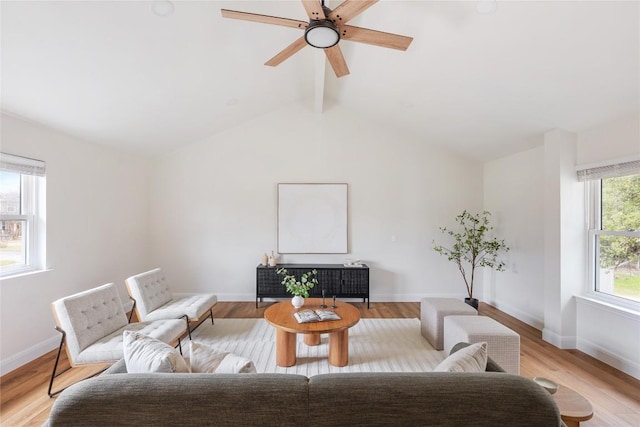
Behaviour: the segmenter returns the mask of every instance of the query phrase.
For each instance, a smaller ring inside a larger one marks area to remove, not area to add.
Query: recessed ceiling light
[[[476,8],[479,13],[484,14],[490,14],[495,12],[497,8],[497,1],[495,0],[479,0],[476,5]]]
[[[167,0],[155,0],[151,2],[151,6],[153,13],[159,16],[168,16],[174,13],[174,6],[172,2]]]

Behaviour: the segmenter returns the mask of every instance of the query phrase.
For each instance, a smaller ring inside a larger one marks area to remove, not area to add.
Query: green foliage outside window
[[[632,176],[604,179],[602,183],[602,229],[612,231],[640,231],[640,175],[630,175]],[[602,236],[600,240],[601,248],[600,259],[602,268],[611,267],[616,268],[626,262],[638,262],[640,258],[640,239],[634,237],[614,236]]]
[[[635,175],[603,179],[601,195],[601,229],[607,231],[640,231],[640,175]],[[614,273],[614,282],[615,294],[640,301],[640,238],[631,236],[611,235],[599,235],[599,247],[600,267],[604,269],[612,269]]]

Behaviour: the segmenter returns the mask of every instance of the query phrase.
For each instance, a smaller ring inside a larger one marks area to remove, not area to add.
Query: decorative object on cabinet
[[[268,263],[269,267],[275,267],[277,264],[277,260],[274,251],[271,251],[271,255],[269,256],[268,257]]]

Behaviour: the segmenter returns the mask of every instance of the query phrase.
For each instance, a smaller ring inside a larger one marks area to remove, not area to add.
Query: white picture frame
[[[348,183],[278,183],[278,252],[285,254],[348,254]]]

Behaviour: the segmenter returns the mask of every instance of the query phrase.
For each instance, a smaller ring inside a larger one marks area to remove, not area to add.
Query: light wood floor
[[[587,427],[600,426],[622,427],[627,426],[640,427],[640,381],[590,357],[577,350],[561,350],[541,340],[541,332],[481,302],[480,313],[494,318],[521,335],[521,375],[526,377],[543,376],[576,390],[592,403],[595,417],[580,424]],[[39,426],[43,424],[55,399],[50,399],[46,392],[55,352],[51,352],[38,359],[0,378],[0,426]],[[364,318],[420,318],[419,303],[372,303],[369,310],[364,303],[355,303]],[[214,308],[214,318],[260,318],[269,303],[261,303],[257,310],[253,302],[219,302]],[[62,380],[73,382],[93,372],[90,368],[76,368],[61,376]]]

